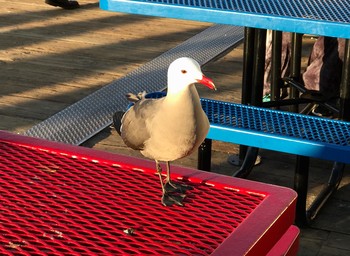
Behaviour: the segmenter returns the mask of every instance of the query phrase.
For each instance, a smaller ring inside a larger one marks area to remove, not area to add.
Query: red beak
[[[215,85],[211,79],[203,75],[202,79],[199,79],[197,80],[199,84],[200,83],[204,85],[210,89],[212,90],[216,90],[216,89]]]

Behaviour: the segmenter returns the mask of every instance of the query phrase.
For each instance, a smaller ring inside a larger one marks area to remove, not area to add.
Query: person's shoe
[[[77,1],[63,0],[45,0],[45,3],[54,6],[58,6],[64,9],[75,9],[80,7],[79,3]]]

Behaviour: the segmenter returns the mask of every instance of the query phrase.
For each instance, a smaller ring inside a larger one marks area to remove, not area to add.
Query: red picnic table
[[[295,214],[296,194],[292,189],[180,167],[173,167],[173,178],[191,185],[194,189],[186,192],[185,207],[176,206],[166,207],[161,204],[161,186],[152,161],[114,154],[0,131],[0,255],[296,255],[298,249],[299,229],[293,225]]]

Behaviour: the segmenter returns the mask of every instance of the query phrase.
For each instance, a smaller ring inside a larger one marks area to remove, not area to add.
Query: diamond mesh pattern
[[[160,201],[160,188],[158,176],[152,170],[136,169],[131,166],[94,161],[77,156],[0,141],[0,220],[0,255],[208,255],[215,250],[238,225],[267,197],[262,193],[257,194],[233,187],[223,188],[207,185],[204,180],[192,184],[195,190],[187,192],[186,207],[162,207]],[[133,235],[125,234],[125,230],[134,231]]]
[[[202,104],[203,108],[207,114],[211,124],[216,124],[246,129],[277,135],[294,137],[296,139],[303,139],[311,141],[334,144],[344,146],[350,146],[350,123],[321,118],[314,117],[297,114],[258,108],[237,104],[204,99],[202,99]]]
[[[297,18],[303,18],[348,23],[350,22],[350,17],[349,13],[350,7],[350,2],[347,0],[275,0],[231,0],[145,0],[144,2],[162,3],[166,4],[181,5],[193,7],[200,7],[224,10],[270,15],[283,16],[287,16]]]

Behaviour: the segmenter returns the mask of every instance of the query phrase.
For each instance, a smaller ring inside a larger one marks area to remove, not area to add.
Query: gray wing
[[[125,144],[129,147],[136,150],[140,150],[144,149],[144,144],[150,137],[150,133],[146,126],[146,120],[153,118],[158,108],[158,106],[163,99],[143,99],[136,102],[124,115],[122,119],[121,136]]]

